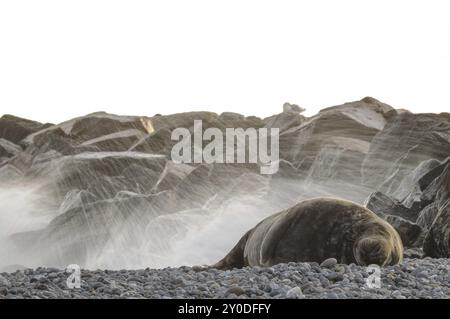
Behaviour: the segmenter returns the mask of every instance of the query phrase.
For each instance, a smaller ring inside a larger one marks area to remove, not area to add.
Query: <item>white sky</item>
[[[42,1],[0,0],[0,114],[10,113],[42,121],[59,122],[75,116],[102,110],[119,114],[148,115],[174,113],[192,110],[231,111],[252,115],[265,116],[280,112],[285,101],[306,107],[310,115],[324,107],[372,96],[399,108],[407,108],[415,112],[450,112],[450,1],[355,0],[267,1],[226,0],[102,1]]]

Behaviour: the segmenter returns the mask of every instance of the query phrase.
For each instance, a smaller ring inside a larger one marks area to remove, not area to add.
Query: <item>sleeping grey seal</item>
[[[291,208],[266,218],[245,234],[234,248],[220,261],[211,267],[223,269],[241,268],[247,266],[269,266],[280,263],[295,262],[321,262],[328,258],[334,257],[341,263],[356,263],[360,265],[376,264],[381,266],[397,264],[402,261],[403,247],[400,237],[393,227],[366,208],[357,204],[347,201],[329,198],[319,198],[302,202]]]

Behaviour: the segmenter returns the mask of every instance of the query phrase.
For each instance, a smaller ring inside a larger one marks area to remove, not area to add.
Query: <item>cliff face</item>
[[[236,239],[263,217],[288,207],[303,199],[319,196],[334,196],[363,203],[395,227],[407,246],[424,247],[426,255],[437,257],[449,257],[449,222],[448,218],[450,138],[450,114],[415,114],[397,110],[372,98],[365,99],[325,109],[311,118],[302,116],[300,107],[285,107],[282,113],[263,119],[231,113],[194,112],[162,116],[120,116],[103,113],[94,113],[56,125],[38,123],[10,116],[0,117],[0,189],[27,189],[24,199],[28,204],[20,213],[40,220],[32,226],[5,231],[9,250],[14,244],[14,260],[7,263],[59,266],[75,263],[88,267],[119,267],[152,265],[156,266],[186,262],[207,263],[223,254]],[[261,175],[258,164],[177,164],[170,159],[170,152],[176,141],[171,141],[171,131],[182,126],[194,133],[194,120],[202,120],[204,130],[215,127],[224,132],[226,128],[280,128],[280,169],[275,175]],[[187,257],[185,242],[191,243],[198,251]],[[215,235],[223,239],[205,245],[205,239]],[[202,249],[215,251],[205,258]],[[180,254],[179,261],[166,256]],[[27,197],[31,191],[33,198],[32,202]]]

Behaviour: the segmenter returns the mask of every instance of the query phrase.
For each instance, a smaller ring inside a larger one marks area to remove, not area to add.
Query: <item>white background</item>
[[[102,110],[119,114],[149,115],[174,113],[192,110],[231,111],[262,116],[278,113],[285,101],[296,103],[306,108],[309,116],[324,107],[372,96],[399,108],[407,108],[415,112],[450,112],[450,1],[425,0],[327,1],[263,1],[230,0],[98,1],[38,1],[0,0],[0,114],[9,113],[46,122],[58,122],[79,115]]]

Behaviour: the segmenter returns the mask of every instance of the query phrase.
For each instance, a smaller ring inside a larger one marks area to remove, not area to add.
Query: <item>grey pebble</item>
[[[295,287],[291,289],[286,293],[286,298],[289,299],[303,299],[305,297],[300,287]]]
[[[320,264],[320,267],[325,268],[331,268],[335,266],[336,264],[337,266],[337,260],[334,258],[329,258],[325,260]]]

